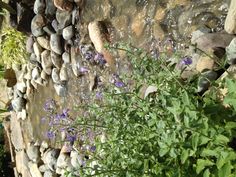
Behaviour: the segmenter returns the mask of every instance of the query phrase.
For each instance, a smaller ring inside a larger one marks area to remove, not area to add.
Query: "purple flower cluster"
[[[179,62],[183,65],[191,65],[192,63],[192,58],[188,56],[186,56]]]
[[[112,81],[110,82],[114,83],[114,84],[117,88],[121,88],[125,86],[125,83],[122,81],[121,80],[117,74],[112,74]]]
[[[90,46],[84,45],[80,45],[80,47],[79,48],[82,55],[87,61],[93,61],[94,59],[95,53],[92,51]]]
[[[105,65],[106,63],[106,61],[103,54],[99,53],[96,53],[96,54],[94,58],[95,62],[96,62],[100,65]]]

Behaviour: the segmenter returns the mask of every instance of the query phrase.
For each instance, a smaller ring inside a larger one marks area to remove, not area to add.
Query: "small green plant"
[[[95,144],[96,148],[95,153],[89,155],[90,158],[84,168],[80,168],[81,176],[122,177],[120,176],[135,177],[194,177],[198,176],[211,177],[234,177],[236,173],[236,156],[235,147],[232,146],[236,130],[236,111],[235,107],[236,99],[235,95],[236,87],[236,82],[232,80],[226,80],[227,93],[224,102],[230,105],[226,108],[213,92],[203,97],[197,94],[196,83],[184,82],[179,79],[179,73],[174,70],[174,66],[169,63],[165,55],[161,56],[157,59],[152,58],[145,52],[140,49],[117,46],[118,49],[126,50],[133,67],[133,73],[128,76],[120,76],[120,81],[116,83],[113,89],[107,88],[102,95],[103,99],[101,104],[94,103],[93,105],[81,105],[82,110],[86,109],[87,115],[77,119],[80,125],[90,125],[94,132],[105,135],[105,140],[101,140],[101,136],[97,136]],[[144,85],[157,88],[143,98],[140,93]],[[185,58],[181,63],[188,65],[191,61]],[[129,80],[133,80],[133,86],[128,85]],[[217,83],[212,83],[212,87],[218,88]],[[84,126],[85,132],[88,126]]]
[[[2,31],[1,37],[0,50],[0,65],[2,65],[6,67],[11,67],[13,63],[14,64],[21,64],[25,62],[27,58],[27,54],[25,44],[26,46],[26,36],[24,35],[20,32],[12,28],[4,28]]]

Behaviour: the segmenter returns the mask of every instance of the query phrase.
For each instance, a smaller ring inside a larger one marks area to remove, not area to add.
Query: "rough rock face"
[[[225,22],[225,31],[231,34],[236,34],[236,2],[235,0],[231,0],[230,8],[229,9]]]

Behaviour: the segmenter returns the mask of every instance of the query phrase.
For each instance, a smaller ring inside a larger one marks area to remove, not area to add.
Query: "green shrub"
[[[139,49],[134,49],[127,47],[121,50],[127,50],[128,59],[132,61],[133,71],[131,76],[123,76],[123,82],[127,83],[130,79],[134,81],[133,86],[127,90],[128,86],[119,88],[107,89],[103,94],[103,102],[100,104],[87,105],[81,106],[90,116],[79,117],[77,121],[81,124],[88,125],[97,133],[105,132],[106,140],[102,142],[98,135],[96,142],[96,154],[87,153],[91,156],[88,165],[81,169],[81,176],[138,177],[144,176],[149,177],[191,177],[201,176],[208,177],[233,177],[236,173],[236,153],[230,143],[235,135],[236,129],[236,99],[235,95],[236,87],[236,81],[229,79],[225,81],[229,91],[225,99],[229,107],[224,107],[214,92],[208,94],[203,97],[196,94],[196,83],[183,82],[178,79],[180,74],[173,69],[174,67],[168,63],[165,56],[161,56],[158,60],[149,57],[147,53]],[[146,98],[140,97],[140,92],[143,85],[152,86],[156,87],[157,91],[150,93]],[[219,86],[212,82],[212,87],[217,88]]]
[[[12,28],[4,28],[2,31],[0,47],[0,65],[6,66],[7,67],[11,67],[13,63],[14,64],[21,64],[25,62],[27,58],[26,45],[25,40],[26,42],[26,36],[24,35],[20,32]]]

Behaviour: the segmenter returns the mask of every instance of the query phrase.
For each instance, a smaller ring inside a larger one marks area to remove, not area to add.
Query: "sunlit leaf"
[[[232,166],[230,162],[227,162],[218,172],[218,176],[221,177],[229,177],[231,173]]]
[[[198,159],[197,162],[196,171],[198,175],[203,169],[204,171],[205,167],[214,165],[214,163],[207,159],[206,160],[202,159]]]
[[[184,149],[181,155],[181,163],[184,164],[187,159],[189,155],[189,151],[186,149]]]

